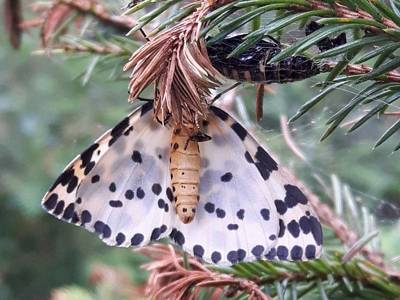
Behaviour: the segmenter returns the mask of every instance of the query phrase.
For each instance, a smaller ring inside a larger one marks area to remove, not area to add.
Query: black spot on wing
[[[279,229],[278,236],[279,238],[283,237],[283,236],[285,232],[286,227],[284,221],[281,219],[279,219]]]
[[[231,181],[233,177],[232,173],[229,172],[225,173],[225,174],[220,177],[222,178],[220,178],[222,182],[227,182]]]
[[[134,149],[132,156],[131,155],[132,160],[136,163],[142,163],[142,157],[139,151],[135,150]]]
[[[246,256],[246,251],[242,249],[238,249],[237,251],[231,250],[233,251],[228,252],[227,256],[227,260],[231,263],[234,264],[240,262],[244,260]]]
[[[78,184],[78,177],[74,175],[75,176],[72,176],[70,180],[66,190],[68,192],[66,193],[70,193],[74,191]]]
[[[245,211],[244,209],[239,209],[236,214],[239,219],[242,220],[244,219],[244,215]]]
[[[85,168],[89,165],[92,160],[93,155],[96,150],[98,149],[99,145],[98,143],[95,143],[92,145],[83,152],[81,153],[80,157],[81,161],[81,165],[80,167],[81,169]]]
[[[128,200],[132,200],[134,197],[134,193],[131,189],[127,189],[129,190],[126,190],[125,194],[125,198]]]
[[[255,164],[260,173],[264,180],[267,180],[272,172],[275,170],[278,170],[278,166],[277,164],[272,158],[262,147],[258,146],[255,156],[254,155],[255,160]]]
[[[126,238],[124,234],[120,232],[121,233],[118,233],[116,237],[116,241],[117,245],[121,245],[125,240]]]
[[[159,195],[161,193],[162,189],[161,185],[157,183],[156,183],[152,185],[152,191],[155,195]]]
[[[80,220],[78,215],[75,211],[74,214],[73,214],[71,222],[74,224],[77,224]]]
[[[227,259],[230,263],[234,264],[238,262],[238,256],[237,251],[231,251],[230,252],[229,251],[227,255]]]
[[[109,186],[110,193],[111,192],[115,192],[116,190],[116,185],[113,181]]]
[[[176,235],[175,233],[175,237],[174,239],[177,244],[181,246],[185,243],[185,238],[183,234],[179,231],[177,231]]]
[[[55,188],[57,186],[60,184],[63,186],[65,186],[69,183],[71,179],[74,175],[74,171],[72,167],[70,167],[70,168],[66,170],[58,177],[49,190],[49,192],[52,192]]]
[[[296,238],[299,237],[300,232],[300,228],[298,223],[294,220],[293,220],[288,223],[287,228],[289,232],[292,236]]]
[[[91,181],[92,183],[96,183],[100,180],[100,176],[98,175],[94,175],[93,177],[92,175]]]
[[[287,260],[289,252],[287,248],[288,247],[282,246],[278,246],[277,251],[277,255],[280,260]]]
[[[164,208],[166,204],[164,200],[163,199],[159,199],[158,202],[158,206],[160,209],[164,209]]]
[[[152,241],[159,239],[159,238],[161,234],[161,229],[156,227],[156,228],[153,229],[150,239]]]
[[[211,106],[210,109],[214,114],[222,120],[225,121],[229,118],[229,116],[226,112],[221,109],[218,108],[214,106]]]
[[[169,187],[166,189],[166,193],[167,197],[171,203],[173,200],[173,194],[170,187]]]
[[[262,245],[258,245],[252,248],[251,252],[254,256],[258,258],[261,257],[261,256],[265,250],[265,249]]]
[[[210,213],[214,213],[215,209],[215,205],[213,203],[209,202],[207,202],[204,206],[204,210],[205,208],[206,212]]]
[[[99,235],[102,235],[103,238],[107,238],[111,236],[111,230],[109,226],[103,222],[101,221],[96,221],[94,225],[95,232]]]
[[[262,217],[265,221],[268,221],[270,218],[270,211],[268,209],[264,208],[260,210],[260,213]]]
[[[240,124],[236,122],[232,124],[231,127],[233,130],[238,136],[242,141],[244,141],[247,135],[247,132],[245,128]]]
[[[110,134],[111,138],[109,141],[108,145],[110,146],[115,143],[118,139],[126,130],[129,126],[129,117],[126,117],[121,121],[111,130]]]
[[[174,242],[181,246],[185,243],[185,238],[183,234],[178,230],[175,228],[173,228],[169,236]]]
[[[122,201],[118,200],[110,200],[109,203],[110,206],[114,208],[118,208],[123,206],[123,205]]]
[[[165,232],[166,232],[167,228],[167,227],[164,223],[160,228],[160,230],[161,234]]]
[[[143,234],[139,233],[136,233],[131,239],[131,245],[133,246],[137,246],[141,244],[143,242],[144,238]]]
[[[311,223],[309,218],[305,216],[304,216],[300,218],[299,222],[300,228],[304,234],[307,234],[311,232]]]
[[[245,153],[245,158],[247,162],[253,164],[254,162],[254,161],[249,152],[247,150]]]
[[[220,252],[216,251],[214,251],[211,256],[211,259],[213,263],[217,264],[222,258],[222,256]]]
[[[305,249],[305,255],[307,259],[314,259],[316,256],[316,247],[313,245],[307,245]]]
[[[218,208],[217,207],[216,212],[217,217],[222,219],[223,217],[224,219],[226,214],[225,210]]]
[[[284,200],[287,207],[290,208],[294,207],[299,203],[304,205],[308,203],[308,201],[306,197],[299,188],[293,185],[288,184],[284,186],[284,187],[286,191],[286,195]]]
[[[84,210],[81,215],[81,222],[82,226],[86,224],[86,223],[90,223],[92,219],[91,213],[89,211],[85,210]]]
[[[313,236],[317,244],[318,245],[322,245],[323,239],[322,228],[320,223],[317,218],[313,217],[315,216],[310,216],[310,220],[311,230]]]
[[[74,203],[70,203],[66,208],[64,211],[63,216],[62,214],[62,219],[67,220],[68,220],[72,218],[75,211],[74,212],[75,207]]]
[[[227,227],[228,230],[238,230],[239,227],[238,224],[228,224]]]
[[[94,168],[95,164],[94,160],[93,162],[92,160],[86,167],[84,171],[84,175],[88,175],[90,171]]]
[[[193,248],[193,252],[194,256],[198,257],[199,258],[203,258],[204,252],[205,252],[203,247],[200,245],[195,245]]]
[[[280,200],[275,200],[274,202],[278,213],[282,215],[284,215],[286,213],[287,209],[286,203],[284,201]]]
[[[263,164],[259,162],[255,162],[255,166],[256,166],[260,174],[264,180],[267,180],[269,178],[270,174],[270,172],[265,168]]]
[[[124,133],[125,136],[129,136],[129,135],[133,130],[133,126],[130,126]]]
[[[145,194],[144,190],[140,187],[138,187],[136,191],[136,194],[139,199],[143,199],[145,195]]]
[[[51,210],[56,206],[58,198],[58,194],[54,193],[52,193],[47,199],[44,203],[43,205],[46,209],[50,211]]]
[[[276,253],[276,248],[272,247],[274,248],[271,248],[267,254],[264,256],[269,260],[274,260],[276,256],[277,252]]]
[[[296,245],[294,246],[293,246],[291,250],[290,255],[293,260],[301,260],[302,258],[303,253],[303,249],[300,246]]]
[[[238,261],[240,262],[244,260],[246,256],[246,251],[242,249],[238,249],[237,251],[238,257]]]
[[[53,212],[54,215],[59,215],[63,212],[65,203],[64,201],[59,201],[56,206],[56,207]]]

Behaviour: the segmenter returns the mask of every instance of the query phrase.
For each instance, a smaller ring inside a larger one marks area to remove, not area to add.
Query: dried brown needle
[[[198,38],[202,24],[201,19],[212,7],[204,0],[199,7],[192,15],[170,28],[158,34],[150,41],[132,55],[124,70],[132,70],[129,87],[130,101],[136,99],[143,90],[151,84],[155,82],[155,113],[160,120],[164,120],[168,115],[172,115],[172,120],[175,124],[192,125],[197,124],[198,120],[206,117],[207,109],[207,99],[211,94],[210,90],[220,85],[218,72],[209,61],[204,40]]]
[[[172,245],[155,244],[135,250],[151,258],[151,262],[143,266],[150,274],[149,279],[147,283],[146,294],[153,299],[174,300],[186,299],[185,300],[197,299],[202,288],[209,287],[215,288],[209,298],[211,300],[218,299],[224,294],[230,293],[230,296],[234,296],[240,292],[246,292],[251,300],[266,300],[271,299],[261,291],[259,286],[254,282],[250,280],[239,279],[227,274],[216,273],[208,269],[195,259],[191,257],[187,259],[187,264],[188,268],[184,268],[184,259],[181,252],[176,252]],[[226,285],[230,287],[225,290]]]

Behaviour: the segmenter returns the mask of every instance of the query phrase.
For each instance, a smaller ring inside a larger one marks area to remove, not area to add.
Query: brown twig
[[[20,4],[20,0],[5,0],[4,3],[4,12],[3,10],[6,31],[8,32],[10,42],[14,49],[18,49],[21,41],[22,31],[19,25],[22,20],[22,13]]]
[[[362,75],[370,73],[373,69],[373,68],[366,65],[361,65],[349,64],[342,73],[349,76],[354,75]],[[373,80],[385,82],[400,82],[400,73],[396,71],[390,71],[376,78],[373,78]],[[337,63],[328,61],[328,62],[323,63],[325,64],[321,67],[323,68],[325,72],[329,72],[331,70],[335,67]]]
[[[128,32],[135,24],[134,20],[128,16],[114,16],[109,14],[103,5],[100,4],[93,1],[81,0],[59,0],[59,2],[67,5],[83,13],[91,15],[103,23],[114,27],[120,30]]]
[[[335,16],[345,18],[361,19],[370,20],[375,20],[372,16],[366,12],[359,9],[354,10],[356,11],[351,10],[347,7],[335,1],[333,5]],[[311,10],[322,9],[330,9],[333,7],[328,4],[317,0],[310,0],[309,2],[311,5]],[[388,27],[392,28],[399,29],[399,26],[397,25],[389,19],[383,17],[380,19],[380,23],[381,23]]]
[[[256,87],[256,121],[259,122],[260,122],[263,117],[263,105],[264,99],[265,85],[263,84],[257,84]]]
[[[382,116],[383,115],[386,116],[394,116],[399,117],[400,115],[400,111],[394,111],[392,112],[383,112]]]
[[[280,123],[281,129],[284,139],[286,143],[293,153],[303,161],[307,160],[304,154],[303,153],[296,144],[292,137],[290,133],[290,130],[288,124],[288,120],[286,116],[281,114],[280,119]]]
[[[50,42],[53,38],[55,33],[58,32],[65,21],[72,16],[76,20],[80,20],[81,15],[89,15],[96,19],[103,24],[113,27],[120,32],[127,33],[135,24],[134,18],[127,16],[115,16],[110,14],[103,5],[102,5],[95,0],[57,0],[52,2],[52,6],[43,6],[31,5],[32,10],[42,14],[43,21],[40,23],[36,20],[23,24],[24,28],[29,28],[35,25],[41,25],[41,34],[42,44],[44,47],[48,47]],[[144,37],[138,34],[133,37],[137,40],[143,41]],[[73,12],[78,12],[79,14],[74,17]],[[77,27],[81,26],[79,22],[75,22]],[[65,27],[63,32],[67,31]]]
[[[93,53],[101,55],[111,54],[115,56],[124,55],[128,55],[127,51],[121,48],[114,44],[109,43],[108,45],[102,45],[92,42],[91,41],[90,45],[75,45],[77,44],[71,45],[63,44],[57,48],[53,48],[48,50],[38,50],[33,52],[34,55],[52,54],[73,53]]]

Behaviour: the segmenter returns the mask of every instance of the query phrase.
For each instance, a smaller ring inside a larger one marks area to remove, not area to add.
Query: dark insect
[[[328,37],[324,38],[316,43],[317,46],[321,52],[323,52],[342,45],[346,43],[347,42],[346,33],[342,33],[336,37],[332,38],[328,38]],[[307,36],[325,26],[323,24],[319,24],[315,21],[311,21],[306,27],[305,29],[305,33]]]
[[[271,37],[267,40],[261,40],[241,54],[237,57],[232,57],[228,58],[228,55],[238,46],[243,42],[246,35],[237,35],[213,44],[207,47],[208,54],[212,64],[222,74],[227,77],[240,82],[275,83],[283,83],[306,79],[322,72],[319,65],[314,61],[307,57],[298,55],[289,57],[277,63],[268,63],[269,60],[281,52],[282,46],[278,41]]]

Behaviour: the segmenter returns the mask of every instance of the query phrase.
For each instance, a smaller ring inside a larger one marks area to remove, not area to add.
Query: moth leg
[[[154,99],[139,97],[141,96],[137,97],[138,100],[146,102],[153,102],[154,100]]]
[[[242,84],[242,82],[236,82],[236,83],[229,87],[223,91],[219,93],[212,99],[211,100],[209,104],[211,105],[212,104],[217,100],[223,95],[229,91],[233,89]]]
[[[186,150],[188,146],[190,141],[199,142],[203,142],[208,141],[212,139],[211,136],[208,135],[200,131],[199,131],[195,133],[194,133],[191,135],[190,135],[185,144],[185,145],[184,149]]]

